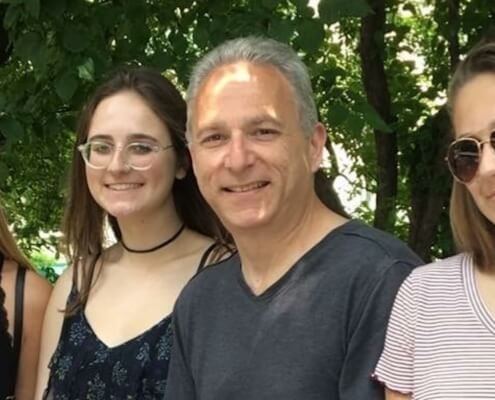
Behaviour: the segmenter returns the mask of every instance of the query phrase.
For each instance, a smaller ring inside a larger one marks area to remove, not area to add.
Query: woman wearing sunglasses
[[[42,320],[51,290],[51,285],[35,273],[26,257],[22,254],[9,230],[7,219],[0,208],[0,400],[16,399],[21,400],[32,400],[34,394],[36,382],[36,369],[38,361]]]
[[[120,71],[99,87],[84,109],[79,123],[73,157],[69,197],[66,209],[64,231],[72,267],[59,278],[50,301],[44,324],[38,388],[36,398],[60,399],[140,399],[162,399],[165,391],[171,343],[171,311],[181,289],[204,265],[221,256],[219,244],[226,237],[225,232],[199,193],[191,168],[185,137],[186,105],[176,88],[159,73],[148,69],[139,68]],[[105,220],[109,223],[118,242],[109,246],[105,245]]]
[[[474,48],[459,65],[450,84],[448,96],[455,139],[448,148],[447,161],[454,178],[450,209],[451,223],[456,244],[462,253],[451,258],[418,268],[405,281],[397,296],[389,323],[384,351],[376,368],[375,377],[385,383],[387,400],[420,399],[495,399],[495,105],[495,43],[486,43]]]

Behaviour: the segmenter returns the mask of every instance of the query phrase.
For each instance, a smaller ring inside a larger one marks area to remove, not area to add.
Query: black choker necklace
[[[155,251],[168,245],[178,238],[181,233],[184,229],[186,224],[182,224],[182,225],[179,229],[174,235],[163,242],[149,249],[138,250],[127,247],[122,239],[121,238],[121,243],[125,250],[132,253],[147,253]]]

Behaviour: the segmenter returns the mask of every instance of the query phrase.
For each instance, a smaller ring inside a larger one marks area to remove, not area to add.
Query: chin
[[[256,215],[229,216],[221,219],[224,224],[228,229],[233,231],[238,230],[256,229],[265,226],[270,223],[270,218],[267,217],[269,216],[256,214]]]
[[[137,207],[130,205],[115,205],[108,207],[104,207],[108,214],[109,214],[118,219],[131,217],[135,216],[140,213],[138,212],[141,210]]]

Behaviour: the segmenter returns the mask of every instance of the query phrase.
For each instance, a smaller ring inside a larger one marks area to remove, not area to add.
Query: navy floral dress
[[[49,383],[43,399],[60,400],[148,400],[163,399],[168,371],[172,340],[171,315],[167,316],[158,323],[140,335],[115,347],[109,347],[99,340],[87,320],[83,310],[64,320],[60,340],[50,363],[50,376]]]
[[[109,347],[98,338],[88,321],[83,308],[72,316],[64,318],[59,342],[50,362],[50,377],[43,399],[47,400],[162,400],[165,393],[172,342],[172,317],[169,315],[140,335],[117,346]],[[203,269],[219,244],[214,243],[204,253],[198,266],[197,272]],[[73,301],[77,289],[73,288],[69,296],[68,302]]]

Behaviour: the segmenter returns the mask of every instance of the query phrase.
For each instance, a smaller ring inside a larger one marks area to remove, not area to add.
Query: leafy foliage
[[[460,39],[463,52],[480,38],[486,27],[492,24],[495,6],[488,0],[461,0],[461,24],[452,31],[445,0],[387,0],[384,45],[380,50],[383,56],[395,122],[391,125],[366,101],[358,50],[359,32],[363,19],[372,14],[378,0],[320,0],[316,10],[308,5],[307,0],[216,0],[212,1],[172,0],[69,0],[6,0],[2,6],[4,34],[8,37],[7,57],[0,69],[0,184],[3,201],[14,219],[15,230],[25,249],[32,250],[55,245],[57,238],[51,233],[58,230],[76,117],[89,93],[107,72],[120,65],[129,63],[151,65],[176,78],[179,87],[185,88],[191,66],[205,51],[229,38],[245,35],[266,35],[291,44],[304,58],[311,72],[321,118],[328,128],[332,144],[344,149],[353,166],[342,172],[351,177],[355,193],[362,191],[373,193],[377,190],[375,131],[395,132],[398,138],[399,176],[399,192],[394,204],[396,214],[394,232],[404,239],[408,238],[413,194],[417,189],[429,197],[431,188],[441,188],[442,196],[448,195],[450,178],[440,181],[433,179],[430,152],[437,133],[431,121],[441,106],[452,65],[449,61],[449,44],[453,34]],[[445,211],[431,245],[434,255],[444,255],[453,251]],[[354,214],[372,222],[373,213],[368,204],[364,202]],[[334,179],[341,171],[335,158],[331,172]]]

